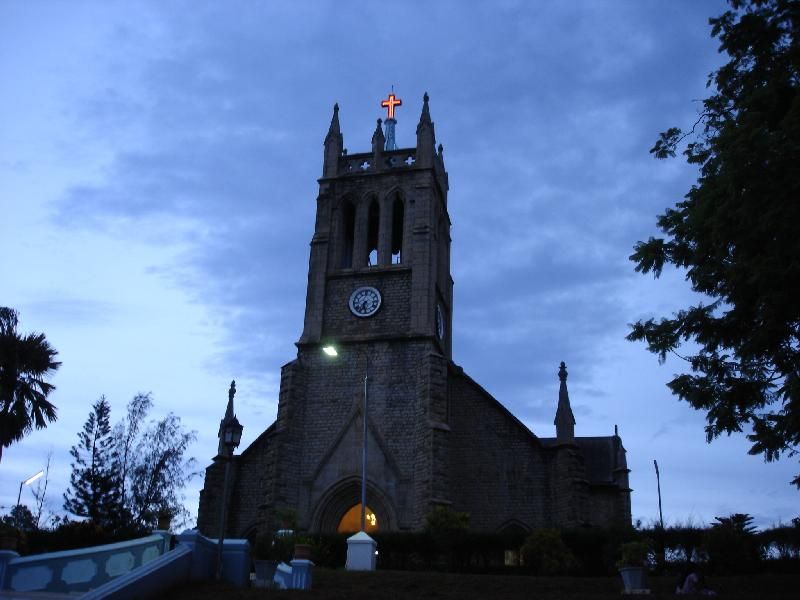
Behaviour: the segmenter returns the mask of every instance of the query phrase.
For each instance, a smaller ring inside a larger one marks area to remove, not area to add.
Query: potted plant
[[[296,536],[294,546],[294,559],[301,559],[310,560],[312,557],[312,553],[313,539],[305,536]]]
[[[616,563],[623,581],[624,589],[626,593],[649,589],[647,579],[647,568],[653,548],[651,541],[646,539],[623,543],[620,547],[621,559]]]
[[[282,545],[271,534],[261,534],[256,539],[253,548],[253,554],[255,573],[255,587],[271,587],[276,569],[282,557]]]
[[[168,507],[163,507],[158,510],[157,516],[157,530],[169,531],[171,525],[171,521],[175,514],[174,510],[173,510]]]

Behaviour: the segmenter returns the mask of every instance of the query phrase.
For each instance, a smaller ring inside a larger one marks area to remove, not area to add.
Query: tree
[[[658,158],[674,157],[677,149],[686,141],[683,153],[689,163],[699,168],[698,179],[682,200],[659,217],[657,224],[666,237],[637,243],[631,256],[637,271],[659,277],[666,263],[685,270],[692,289],[706,299],[669,317],[635,322],[627,339],[644,341],[661,362],[684,345],[690,372],[678,375],[667,384],[673,393],[697,409],[706,411],[706,440],[747,429],[753,455],[762,454],[767,461],[797,454],[800,443],[800,300],[800,108],[800,3],[796,0],[729,0],[731,9],[708,22],[730,60],[709,76],[709,84],[716,92],[703,101],[700,117],[688,134],[675,127],[661,134],[651,152]],[[791,482],[800,488],[800,474]]]
[[[115,425],[113,433],[115,447],[118,463],[118,472],[121,484],[121,503],[125,508],[129,507],[127,488],[127,484],[131,471],[133,461],[133,454],[141,426],[149,411],[152,407],[152,400],[150,394],[139,393],[127,404],[127,414],[125,420],[120,422]]]
[[[70,488],[64,495],[64,509],[78,516],[87,517],[98,525],[114,529],[120,525],[120,479],[116,471],[116,458],[114,452],[114,440],[111,435],[110,416],[110,405],[102,395],[94,404],[82,431],[79,435],[79,444],[71,448],[70,453],[74,459],[70,481]]]
[[[0,459],[4,448],[21,439],[34,428],[41,429],[57,419],[56,408],[47,399],[55,387],[46,381],[62,364],[54,360],[57,352],[41,333],[30,333],[23,336],[18,333],[18,313],[13,309],[0,306]]]
[[[9,514],[3,516],[1,520],[5,525],[13,527],[22,531],[32,531],[39,528],[33,515],[28,507],[19,503],[10,509]]]
[[[755,535],[756,527],[752,525],[753,518],[748,514],[736,513],[725,517],[715,517],[715,521],[705,533],[705,546],[708,553],[711,565],[714,571],[740,574],[750,572],[762,557],[759,542]]]
[[[126,418],[115,425],[113,433],[116,461],[116,471],[119,476],[120,495],[123,513],[132,525],[145,528],[156,524],[159,513],[166,512],[178,517],[178,524],[189,515],[184,507],[182,489],[196,475],[194,458],[186,458],[187,447],[195,440],[195,431],[185,431],[179,417],[171,413],[159,421],[153,421],[144,429],[146,417],[153,406],[152,395],[139,393],[128,403]]]
[[[131,493],[128,499],[128,509],[136,523],[143,526],[154,526],[160,512],[167,512],[179,518],[178,523],[185,522],[188,513],[183,505],[184,497],[181,491],[191,479],[198,474],[195,469],[196,463],[194,459],[185,457],[188,447],[195,439],[195,431],[184,431],[179,417],[170,412],[166,417],[150,425],[137,441],[133,455],[134,459],[129,468],[129,486]]]
[[[31,490],[36,502],[35,526],[38,529],[40,525],[43,513],[45,507],[45,503],[49,481],[49,473],[53,452],[52,448],[48,451],[43,479],[38,480],[36,487]]]

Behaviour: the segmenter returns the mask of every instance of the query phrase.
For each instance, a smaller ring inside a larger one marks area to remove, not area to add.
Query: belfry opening
[[[337,527],[337,533],[352,533],[360,531],[361,507],[361,503],[357,503],[344,513]],[[365,532],[371,533],[379,530],[379,522],[376,515],[372,509],[367,504],[365,512]]]

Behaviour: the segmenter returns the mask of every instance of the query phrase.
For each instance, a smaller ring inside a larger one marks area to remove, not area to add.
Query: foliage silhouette
[[[4,448],[21,439],[34,428],[41,429],[57,419],[56,408],[47,399],[55,387],[46,381],[62,364],[54,359],[58,352],[49,344],[43,333],[30,333],[23,336],[18,333],[18,312],[8,307],[0,307],[0,460]]]
[[[102,395],[99,400],[95,402],[82,430],[79,434],[79,443],[71,448],[70,453],[73,458],[70,487],[64,495],[64,509],[77,516],[86,517],[99,526],[112,529],[119,525],[121,508],[120,489],[120,479],[117,472],[113,438],[111,434],[110,417],[110,405]]]
[[[631,256],[637,271],[659,277],[666,264],[684,269],[692,289],[707,299],[668,318],[643,320],[633,324],[628,340],[644,341],[661,362],[688,342],[690,373],[678,374],[668,385],[672,392],[698,410],[706,411],[706,435],[709,442],[723,433],[747,432],[751,454],[762,454],[767,461],[797,454],[800,443],[800,297],[800,238],[796,233],[800,217],[800,51],[798,5],[796,0],[728,0],[732,8],[709,23],[730,61],[710,75],[709,84],[716,92],[703,101],[703,112],[688,134],[675,127],[663,132],[651,151],[657,158],[672,157],[686,139],[684,154],[689,163],[699,168],[699,178],[683,199],[658,218],[658,225],[666,237],[637,243]],[[791,482],[800,488],[800,474]]]

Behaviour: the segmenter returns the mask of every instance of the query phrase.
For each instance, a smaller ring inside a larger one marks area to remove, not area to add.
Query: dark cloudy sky
[[[302,323],[308,258],[324,139],[334,102],[338,102],[345,145],[351,153],[368,150],[382,99],[392,86],[405,103],[398,110],[397,145],[413,146],[423,92],[427,90],[451,185],[454,359],[540,436],[554,435],[558,361],[566,360],[578,435],[610,435],[617,423],[629,456],[634,517],[649,521],[658,514],[653,458],[661,465],[665,520],[702,523],[731,512],[751,512],[762,527],[797,515],[797,492],[788,485],[797,463],[766,464],[748,454],[741,436],[705,444],[703,416],[669,395],[664,383],[683,366],[677,358],[661,366],[642,346],[624,341],[628,323],[642,317],[667,314],[694,300],[680,272],[668,272],[658,281],[636,274],[627,258],[635,242],[655,234],[655,216],[688,191],[697,174],[679,160],[657,162],[647,153],[660,130],[694,124],[709,72],[721,63],[706,20],[725,9],[720,1],[426,2],[19,2],[0,4],[0,304],[18,308],[23,330],[44,330],[64,363],[54,380],[60,421],[5,451],[0,467],[0,505],[12,505],[19,481],[40,468],[49,449],[54,450],[51,509],[59,510],[69,471],[69,451],[93,401],[105,393],[118,419],[134,393],[153,391],[157,414],[175,411],[199,436],[192,452],[204,467],[215,453],[217,428],[232,377],[238,381],[237,409],[247,445],[275,418],[280,366],[293,358]],[[189,506],[195,511],[200,478],[188,492]]]

